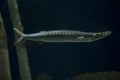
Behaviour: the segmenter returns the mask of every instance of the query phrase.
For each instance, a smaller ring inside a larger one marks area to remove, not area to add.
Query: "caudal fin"
[[[15,46],[21,42],[22,42],[24,37],[24,33],[19,30],[18,29],[14,27],[13,30],[17,33],[20,38],[18,38],[18,40],[14,43],[14,47]]]

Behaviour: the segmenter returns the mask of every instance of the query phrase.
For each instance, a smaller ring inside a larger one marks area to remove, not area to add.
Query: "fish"
[[[86,32],[74,30],[56,30],[44,31],[36,32],[38,33],[25,34],[21,31],[14,27],[13,30],[21,37],[13,44],[15,45],[19,44],[21,41],[26,40],[34,41],[50,43],[51,42],[55,43],[56,41],[56,43],[65,42],[91,42],[99,40],[104,38],[110,35],[112,31],[95,32]]]

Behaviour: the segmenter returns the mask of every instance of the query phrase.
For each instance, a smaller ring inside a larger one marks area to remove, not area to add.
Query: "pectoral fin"
[[[80,40],[84,39],[84,37],[82,36],[79,37],[76,38]]]

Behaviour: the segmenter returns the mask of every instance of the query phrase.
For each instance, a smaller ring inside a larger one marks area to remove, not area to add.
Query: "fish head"
[[[93,33],[87,32],[89,33],[84,33],[80,36],[76,38],[78,39],[82,42],[90,42],[94,41],[99,40],[106,37],[110,35],[112,31],[107,31],[103,32]]]

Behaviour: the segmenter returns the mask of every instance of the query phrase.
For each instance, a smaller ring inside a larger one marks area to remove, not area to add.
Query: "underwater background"
[[[31,42],[27,41],[26,45],[27,47],[29,62],[32,76],[33,80],[37,80],[36,79],[41,73],[45,73],[53,77],[54,80],[61,80],[70,79],[77,75],[84,73],[102,72],[105,71],[120,71],[120,23],[119,25],[120,17],[120,11],[119,6],[117,1],[109,0],[18,0],[19,10],[25,33],[32,33],[47,30],[65,29],[94,32],[98,32],[102,31],[111,30],[112,34],[109,36],[103,39],[94,42],[88,43],[43,43]],[[11,72],[14,76],[13,75],[13,80],[19,80],[19,72],[18,68],[17,57],[13,50],[12,52],[10,52],[11,68]],[[11,26],[11,22],[7,19],[9,15],[4,11],[3,10],[4,15],[5,25],[10,26]],[[9,40],[8,40],[11,45],[14,41],[14,39],[10,36],[12,35],[11,28],[7,28]],[[11,48],[10,44],[9,47]],[[6,7],[3,8],[6,9]]]

